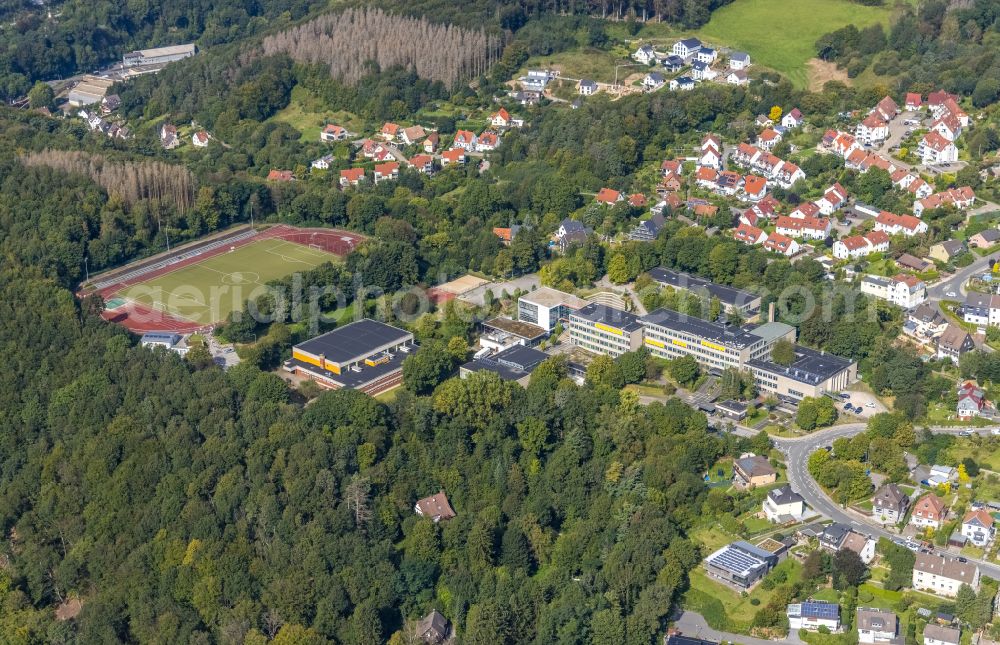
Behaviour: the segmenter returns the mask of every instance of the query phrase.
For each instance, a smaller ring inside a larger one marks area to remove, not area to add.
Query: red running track
[[[313,245],[336,255],[345,256],[367,238],[359,234],[339,229],[301,228],[285,225],[275,225],[254,236],[228,244],[224,244],[200,254],[111,285],[97,292],[107,301],[128,287],[194,264],[227,252],[233,247],[240,247],[259,240],[277,238],[304,245]],[[122,325],[134,333],[164,332],[191,333],[211,329],[215,324],[205,325],[161,311],[137,302],[130,301],[115,310],[105,310],[102,314],[103,319]],[[181,255],[189,250],[181,250]],[[90,294],[80,293],[81,297]]]

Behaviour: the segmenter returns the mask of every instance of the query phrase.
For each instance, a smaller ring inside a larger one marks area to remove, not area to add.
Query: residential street
[[[800,438],[773,438],[774,444],[786,457],[787,473],[789,482],[794,490],[804,497],[810,507],[835,521],[852,526],[855,530],[876,537],[898,537],[898,533],[891,529],[887,529],[876,523],[868,517],[845,508],[835,502],[824,493],[808,473],[808,461],[809,455],[827,445],[832,444],[833,440],[840,437],[851,437],[865,430],[865,424],[856,423],[833,426]],[[990,563],[972,558],[968,559],[978,564],[983,574],[1000,579],[1000,565]],[[954,434],[967,430],[961,427],[932,427],[930,432]],[[979,428],[974,431],[983,434],[989,433],[993,428]],[[750,429],[740,428],[740,434],[749,435],[754,433]]]

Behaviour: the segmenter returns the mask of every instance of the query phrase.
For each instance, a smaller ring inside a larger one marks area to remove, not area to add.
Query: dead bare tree
[[[328,65],[332,77],[347,83],[356,83],[365,73],[365,62],[373,61],[383,68],[399,65],[411,68],[421,77],[442,82],[450,86],[483,73],[497,60],[503,43],[500,37],[481,30],[462,29],[453,25],[436,24],[427,20],[390,14],[378,8],[351,8],[338,13],[327,14],[285,31],[265,38],[262,48],[265,55],[286,54],[298,62]]]
[[[355,474],[345,491],[345,500],[355,519],[356,526],[362,530],[372,516],[372,512],[370,506],[370,497],[371,485],[369,479]]]
[[[85,175],[99,185],[110,195],[117,195],[130,206],[142,200],[149,200],[173,204],[178,213],[184,214],[193,207],[196,182],[190,171],[182,166],[169,164],[158,161],[112,161],[103,156],[79,151],[66,151],[46,149],[40,152],[31,152],[20,159],[26,166],[44,166],[64,172]]]

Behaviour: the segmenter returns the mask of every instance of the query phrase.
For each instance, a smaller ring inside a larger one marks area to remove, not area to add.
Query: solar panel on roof
[[[808,601],[801,604],[801,614],[808,617],[836,619],[839,615],[839,605],[825,602]]]

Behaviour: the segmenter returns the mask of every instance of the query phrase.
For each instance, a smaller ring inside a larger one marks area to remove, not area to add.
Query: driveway
[[[803,643],[798,637],[797,633],[791,633],[785,638],[778,640],[769,640],[756,638],[748,636],[717,631],[709,627],[702,615],[691,611],[684,611],[675,622],[673,626],[685,636],[718,642],[723,641],[745,645],[773,645],[778,642],[783,643]]]

